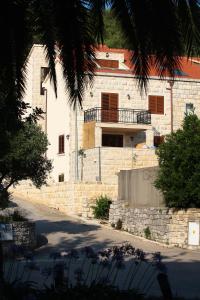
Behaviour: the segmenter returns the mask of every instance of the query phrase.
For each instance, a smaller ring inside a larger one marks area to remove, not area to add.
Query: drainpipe
[[[168,81],[170,88],[167,88],[167,90],[170,90],[170,101],[171,115],[171,134],[173,131],[173,89],[174,81],[172,80],[170,80]]]
[[[45,132],[47,136],[47,102],[48,92],[46,88],[44,88],[45,94],[45,111],[46,115],[45,120]]]
[[[79,179],[78,161],[79,158],[78,153],[78,128],[77,113],[77,102],[76,100],[75,107],[75,181],[78,181]]]
[[[99,180],[97,181],[101,182],[101,147],[97,147],[99,148]]]
[[[48,93],[47,89],[43,87],[43,91],[45,92],[45,133],[47,137],[47,103]],[[47,158],[47,150],[45,153],[45,158]]]

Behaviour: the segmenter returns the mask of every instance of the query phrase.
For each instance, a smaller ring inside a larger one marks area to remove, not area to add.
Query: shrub
[[[194,114],[190,114],[185,116],[182,128],[167,136],[164,143],[160,145],[157,151],[159,162],[159,170],[155,185],[163,194],[167,207],[181,208],[200,207],[200,131],[200,119]]]
[[[123,220],[119,219],[118,220],[115,227],[117,230],[121,230],[122,228],[122,221]]]
[[[151,232],[149,227],[146,227],[144,230],[144,234],[146,239],[150,239],[151,237]]]
[[[106,196],[102,196],[102,195],[96,199],[96,206],[94,206],[92,207],[94,215],[95,218],[100,219],[108,220],[109,216],[109,209],[112,202],[110,198],[105,195]]]

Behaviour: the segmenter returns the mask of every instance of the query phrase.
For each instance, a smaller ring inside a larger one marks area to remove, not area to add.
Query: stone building
[[[169,76],[161,80],[152,67],[147,91],[142,93],[138,87],[138,83],[132,72],[133,67],[130,61],[130,52],[122,49],[110,49],[104,46],[97,50],[97,68],[93,85],[84,92],[83,109],[71,107],[62,72],[62,64],[58,58],[56,62],[56,68],[58,87],[58,95],[56,99],[53,86],[48,73],[48,68],[43,47],[39,45],[34,45],[29,53],[27,68],[27,90],[24,100],[30,103],[32,107],[41,107],[46,113],[45,117],[40,123],[43,129],[47,133],[50,144],[47,153],[48,158],[52,159],[54,167],[51,176],[53,182],[71,182],[76,181],[91,182],[101,182],[107,184],[116,184],[118,170],[157,165],[154,146],[158,145],[167,133],[180,127],[185,114],[195,108],[195,112],[200,116],[200,61],[181,58],[182,70],[174,70],[175,77],[173,82]]]

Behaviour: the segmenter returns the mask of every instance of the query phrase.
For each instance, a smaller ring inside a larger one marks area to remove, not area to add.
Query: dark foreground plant
[[[20,299],[35,299],[42,300],[71,299],[82,300],[87,299],[91,300],[106,299],[125,300],[134,299],[139,300],[144,299],[144,296],[149,294],[149,292],[156,279],[157,274],[164,271],[161,261],[160,253],[148,254],[139,249],[135,249],[133,246],[126,242],[120,246],[116,246],[97,252],[91,247],[86,247],[80,251],[74,250],[51,253],[49,259],[44,264],[36,262],[31,252],[23,252],[19,248],[21,255],[24,255],[24,259],[19,261],[11,260],[6,263],[4,277],[6,282],[3,300],[18,299],[15,295],[19,287],[19,294],[23,292],[24,296]],[[38,285],[34,287],[30,283],[35,281]]]

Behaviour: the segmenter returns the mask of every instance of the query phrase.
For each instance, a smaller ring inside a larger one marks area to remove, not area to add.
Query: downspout
[[[173,80],[169,80],[168,82],[170,86],[171,87],[167,89],[170,90],[170,104],[171,118],[171,134],[173,131],[173,88],[174,82]]]
[[[45,133],[47,137],[47,104],[48,92],[46,88],[43,88],[43,89],[45,92]],[[47,149],[45,153],[45,158],[47,158]]]

